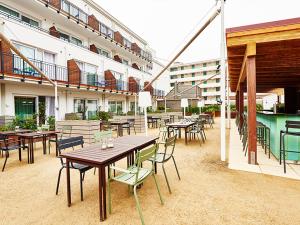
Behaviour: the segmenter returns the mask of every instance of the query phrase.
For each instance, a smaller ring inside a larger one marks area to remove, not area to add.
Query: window
[[[20,117],[21,119],[25,119],[32,116],[36,113],[36,102],[35,104],[36,98],[28,97],[15,97],[14,101],[15,105],[15,115]]]
[[[177,71],[177,68],[170,68],[170,70],[171,72],[176,71]]]
[[[218,61],[216,61],[216,65],[219,65],[220,62]]]
[[[122,63],[126,65],[130,65],[129,64],[128,60],[122,59]]]
[[[87,118],[90,119],[95,118],[97,111],[97,100],[87,100]]]
[[[123,38],[124,46],[128,48],[131,48],[131,42],[129,41],[125,38]]]
[[[84,64],[84,69],[86,76],[87,77],[82,76],[82,81],[84,84],[86,80],[86,84],[90,85],[97,86],[98,82],[97,68],[98,67],[87,63]]]
[[[216,80],[216,83],[220,83],[220,79],[218,77]]]
[[[69,43],[70,39],[70,36],[66,34],[60,32],[60,39],[65,40],[63,41],[68,41]]]
[[[77,38],[73,37],[72,36],[70,42],[78,46],[82,46],[83,45],[81,40]]]
[[[67,12],[69,13],[70,11],[70,6],[69,2],[63,1],[62,2],[62,9]]]
[[[182,65],[181,70],[184,70],[184,67]]]
[[[220,91],[220,87],[216,87],[216,91]]]
[[[6,14],[10,15],[11,16],[20,17],[20,14],[17,12],[2,5],[0,5],[0,11],[5,13]]]
[[[119,114],[121,114],[123,110],[123,106],[122,101],[109,101],[108,104],[108,111],[111,112]]]
[[[194,86],[195,85],[195,81],[192,81],[192,85]]]
[[[100,26],[100,30],[101,34],[103,34],[108,37],[112,39],[113,39],[113,31],[105,25],[101,23]]]
[[[185,75],[181,74],[181,78],[184,78],[184,76]]]
[[[195,65],[192,65],[192,69],[196,68],[195,67]]]
[[[22,15],[21,18],[22,21],[31,25],[31,26],[38,27],[39,27],[39,22],[36,21],[27,17]]]
[[[204,88],[203,91],[206,92],[207,92],[207,88]]]
[[[192,73],[192,77],[195,77],[195,73]]]
[[[173,83],[171,83],[170,86],[173,87],[176,85]]]
[[[177,75],[173,75],[172,74],[171,79],[176,79],[177,77]]]
[[[207,96],[204,96],[204,100],[207,100]]]
[[[104,57],[110,58],[110,56],[109,52],[102,50],[101,53],[101,55],[106,56]]]
[[[203,67],[206,67],[207,65],[207,63],[203,63]]]
[[[207,84],[207,81],[202,82],[205,84]]]
[[[203,71],[203,75],[207,75],[207,71]]]

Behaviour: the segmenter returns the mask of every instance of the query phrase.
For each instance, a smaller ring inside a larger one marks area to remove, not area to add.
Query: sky
[[[111,14],[148,42],[149,46],[156,51],[156,58],[165,64],[177,53],[180,48],[205,21],[203,18],[206,14],[206,19],[210,14],[207,13],[215,3],[215,0],[93,0],[96,2]],[[300,17],[300,0],[227,0],[225,7],[225,28],[284,19]],[[220,21],[220,17],[217,17],[186,51],[180,57],[177,61],[184,62],[192,62],[209,59],[218,58],[220,55],[220,38],[221,34]]]

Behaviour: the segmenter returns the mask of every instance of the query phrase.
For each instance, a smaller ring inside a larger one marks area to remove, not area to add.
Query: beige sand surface
[[[166,167],[173,193],[169,195],[162,171],[160,167],[157,174],[165,204],[161,205],[152,179],[148,180],[138,192],[146,223],[147,224],[235,224],[300,224],[300,182],[288,179],[244,172],[229,170],[225,164],[219,161],[219,127],[218,120],[215,128],[207,130],[208,141],[200,147],[197,141],[185,146],[181,139],[177,144],[175,154],[182,180],[178,180],[173,164],[170,161]],[[98,198],[98,180],[91,170],[87,175],[84,184],[84,201],[80,202],[79,181],[79,175],[77,171],[72,172],[71,177],[73,207],[68,208],[66,198],[66,178],[64,170],[59,195],[55,195],[56,181],[60,164],[53,154],[44,156],[40,148],[35,153],[35,164],[27,165],[25,151],[21,164],[17,159],[17,153],[12,154],[8,162],[6,171],[0,174],[0,225],[55,224],[81,225],[90,224],[141,224],[136,210],[134,198],[128,194],[127,186],[115,183],[112,184],[112,190],[113,212],[105,222],[99,223]],[[120,166],[125,166],[125,160],[116,164]],[[157,133],[157,130],[151,130],[151,133]],[[4,160],[0,158],[1,167]]]

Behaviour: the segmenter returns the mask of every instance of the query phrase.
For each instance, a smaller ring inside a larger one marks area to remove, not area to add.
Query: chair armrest
[[[110,166],[110,169],[120,171],[118,172],[123,172],[129,174],[133,173],[132,172],[128,170],[121,168],[113,166]]]

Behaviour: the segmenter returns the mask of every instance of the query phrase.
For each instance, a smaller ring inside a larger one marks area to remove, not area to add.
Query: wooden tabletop
[[[124,125],[130,123],[127,121],[110,121],[109,123],[112,125]]]
[[[171,127],[178,127],[183,128],[188,127],[195,124],[195,122],[176,122],[174,123],[166,124],[166,126]]]
[[[18,129],[20,130],[6,131],[1,131],[0,134],[5,135],[11,135],[15,134],[20,133],[32,132],[32,130],[26,129]]]
[[[42,131],[40,132],[21,133],[17,133],[16,135],[22,137],[26,137],[24,138],[29,137],[27,138],[35,137],[39,137],[45,135],[50,135],[60,133],[60,131]]]
[[[101,144],[96,144],[90,145],[81,149],[66,153],[62,153],[61,156],[65,158],[76,160],[83,162],[96,164],[100,165],[103,164],[107,164],[110,162],[120,158],[135,150],[140,149],[148,145],[159,138],[156,136],[125,136],[114,139],[114,146],[115,147],[103,150],[101,148]]]

